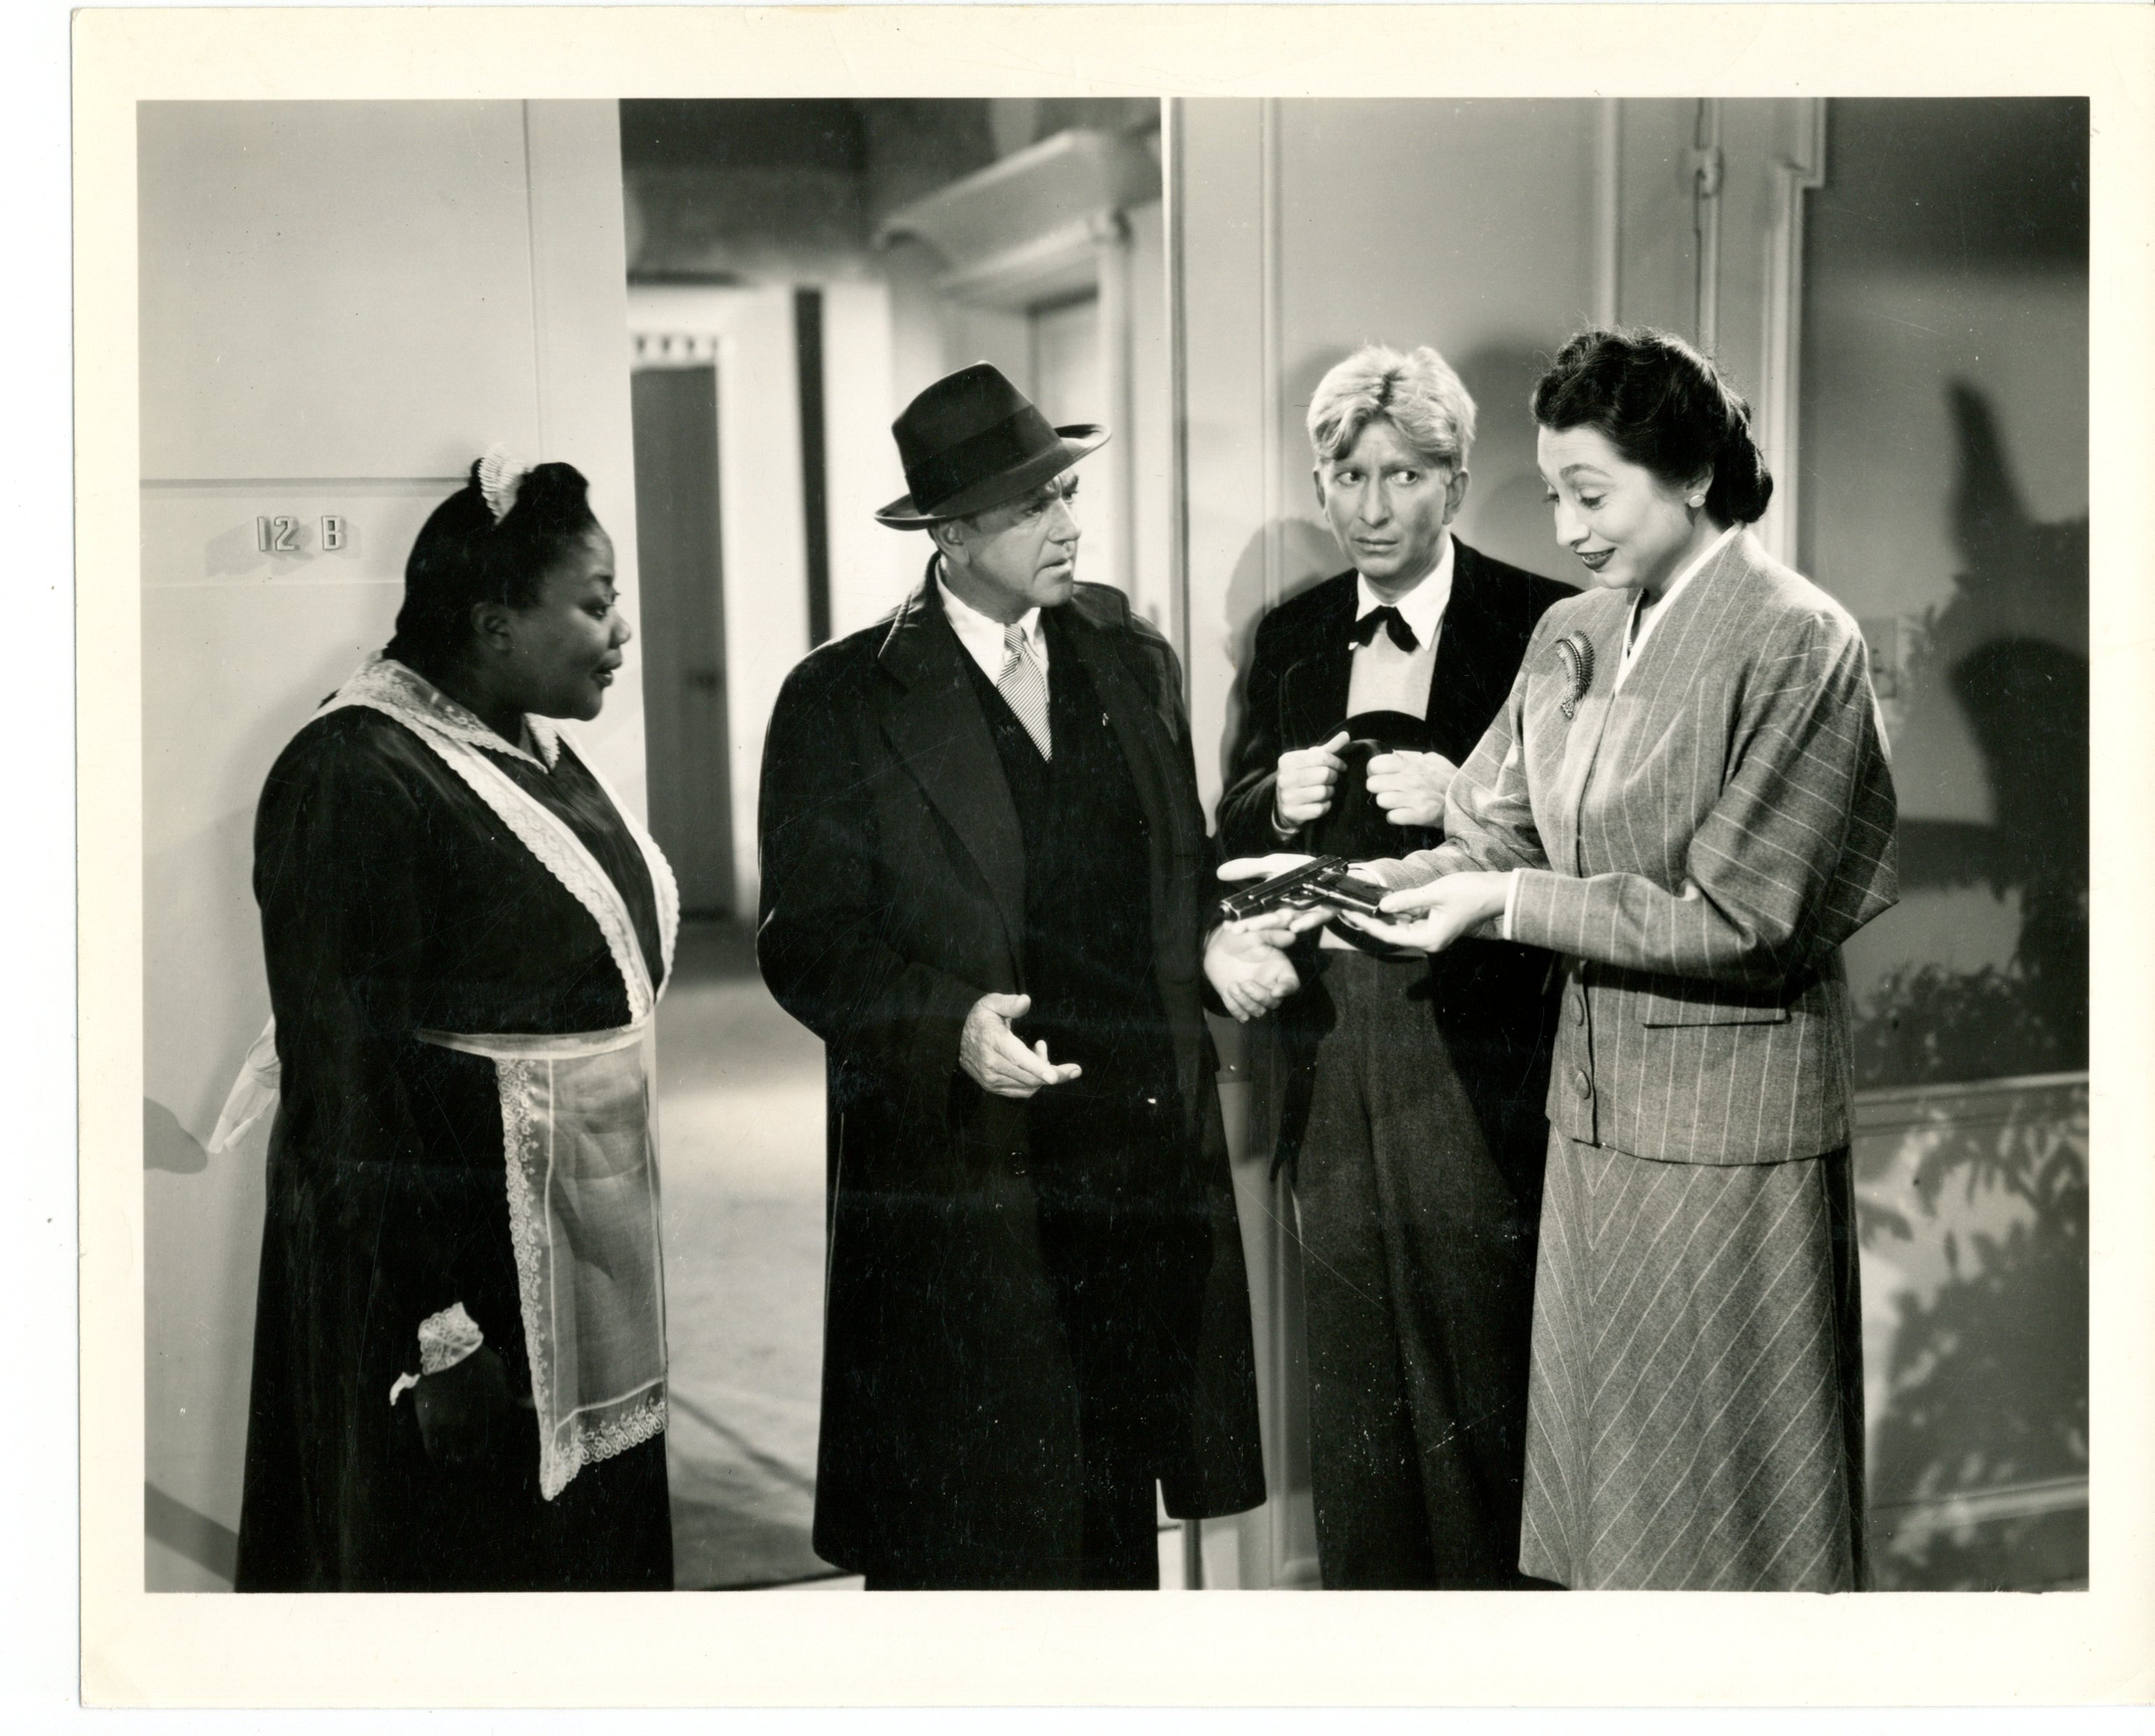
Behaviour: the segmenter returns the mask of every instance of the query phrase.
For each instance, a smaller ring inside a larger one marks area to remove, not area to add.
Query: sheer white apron
[[[648,1022],[609,1032],[555,1037],[419,1032],[422,1041],[492,1060],[496,1069],[503,1124],[509,1216],[539,1436],[541,1495],[551,1500],[581,1469],[648,1440],[665,1426],[667,1370],[657,1157],[651,1132],[652,1071]]]
[[[595,919],[622,980],[632,1017],[626,1026],[595,1032],[540,1035],[417,1032],[422,1041],[491,1060],[499,1084],[509,1223],[539,1438],[542,1496],[554,1499],[580,1470],[650,1439],[667,1425],[666,1357],[657,1153],[653,1134],[653,1014],[664,981],[653,985],[626,901],[571,827],[524,791],[490,757],[498,752],[530,760],[402,664],[376,658],[345,685],[325,709],[363,704],[396,718],[430,746]],[[212,1145],[220,1150],[275,1098],[277,1069],[272,1022],[249,1055]],[[669,974],[678,919],[678,889],[663,853],[595,769],[584,761],[645,857],[658,904],[665,971]],[[546,771],[558,760],[559,739],[545,719],[527,719]]]

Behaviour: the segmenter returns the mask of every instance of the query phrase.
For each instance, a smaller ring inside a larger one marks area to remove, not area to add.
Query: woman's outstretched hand
[[[1463,935],[1503,914],[1510,877],[1502,873],[1469,872],[1451,874],[1427,883],[1387,894],[1381,902],[1385,917],[1372,918],[1352,912],[1343,913],[1344,920],[1390,944],[1432,954],[1443,950]]]
[[[462,1467],[484,1458],[505,1435],[514,1410],[506,1372],[492,1347],[483,1345],[449,1367],[421,1378],[412,1391],[422,1442],[431,1460],[447,1467]]]

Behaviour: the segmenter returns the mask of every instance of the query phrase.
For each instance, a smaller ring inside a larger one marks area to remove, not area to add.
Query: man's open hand
[[[1044,1039],[1029,1049],[1010,1029],[1011,1022],[1025,1015],[1031,1005],[1029,996],[990,994],[981,996],[970,1008],[961,1032],[960,1060],[962,1069],[985,1091],[1006,1098],[1026,1099],[1044,1087],[1076,1079],[1083,1070],[1077,1065],[1050,1063]]]
[[[1204,956],[1205,972],[1230,1013],[1241,1023],[1268,1013],[1299,989],[1299,977],[1286,952],[1296,937],[1288,911],[1276,911],[1246,919],[1222,924],[1208,938]]]

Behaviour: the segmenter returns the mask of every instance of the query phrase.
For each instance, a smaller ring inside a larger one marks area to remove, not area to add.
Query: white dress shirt
[[[1349,717],[1379,710],[1395,711],[1415,717],[1426,717],[1439,635],[1453,582],[1455,554],[1453,540],[1446,530],[1436,566],[1394,606],[1418,642],[1413,652],[1401,650],[1386,631],[1378,630],[1367,645],[1356,648],[1353,654],[1347,705]],[[1357,573],[1355,620],[1387,605],[1366,578]]]
[[[1375,632],[1368,644],[1355,648],[1352,656],[1346,712],[1349,718],[1381,709],[1426,719],[1442,622],[1452,587],[1456,565],[1454,540],[1446,530],[1435,566],[1415,586],[1392,605],[1417,638],[1414,651],[1403,651],[1385,629]],[[1358,931],[1349,936],[1328,923],[1319,933],[1320,948],[1358,950],[1390,956],[1404,955]],[[1367,578],[1357,572],[1355,621],[1388,604]]]
[[[1649,610],[1645,610],[1646,594],[1642,587],[1635,597],[1631,617],[1612,691],[1620,691],[1654,630],[1682,588],[1724,548],[1742,527],[1733,524],[1721,533],[1666,586],[1658,602]],[[1521,883],[1519,870],[1510,871],[1500,931],[1504,940],[1513,940],[1516,906]]]
[[[936,583],[947,618],[963,646],[993,684],[1000,680],[1006,658],[1005,642],[1006,624],[982,613],[957,596],[944,580],[939,563]],[[1028,610],[1016,623],[1023,633],[1023,653],[1046,679],[1050,657],[1038,607]]]
[[[1414,653],[1401,650],[1385,630],[1374,632],[1369,645],[1356,647],[1352,654],[1346,714],[1349,717],[1375,710],[1392,710],[1426,719],[1439,635],[1452,586],[1456,563],[1453,538],[1446,531],[1438,560],[1430,573],[1395,606],[1418,640]],[[1357,572],[1355,621],[1386,605],[1366,577]],[[1275,835],[1283,842],[1294,837],[1299,827],[1282,827],[1276,805],[1272,821]]]

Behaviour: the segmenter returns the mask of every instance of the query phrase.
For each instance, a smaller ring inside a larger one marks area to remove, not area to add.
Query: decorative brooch
[[[489,446],[479,461],[478,480],[484,499],[496,524],[500,523],[514,505],[520,487],[530,468],[514,458],[505,445],[497,443]]]
[[[1594,652],[1592,643],[1583,632],[1574,632],[1564,635],[1555,643],[1554,649],[1566,679],[1568,692],[1559,700],[1561,710],[1568,721],[1574,719],[1577,705],[1591,685],[1594,667]]]

